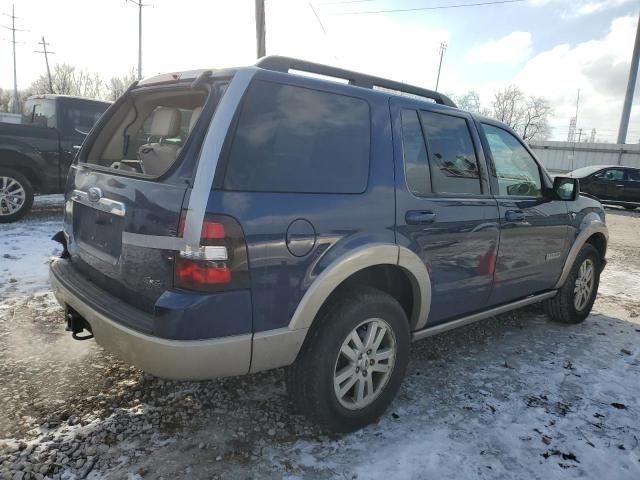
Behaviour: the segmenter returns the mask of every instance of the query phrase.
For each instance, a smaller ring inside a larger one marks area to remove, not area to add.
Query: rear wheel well
[[[24,175],[32,185],[35,192],[41,191],[42,185],[40,176],[31,168],[27,165],[31,160],[23,155],[9,150],[0,150],[0,168],[8,168],[16,171]]]
[[[365,268],[351,275],[336,287],[326,300],[316,318],[320,317],[323,310],[340,296],[351,290],[365,286],[374,288],[384,292],[392,296],[400,305],[404,311],[412,329],[415,325],[411,324],[416,306],[414,300],[414,292],[411,281],[407,274],[399,266],[383,264]]]
[[[605,258],[607,246],[607,241],[605,237],[602,233],[595,233],[587,239],[586,243],[588,243],[594,246],[598,252],[601,260],[604,260]]]

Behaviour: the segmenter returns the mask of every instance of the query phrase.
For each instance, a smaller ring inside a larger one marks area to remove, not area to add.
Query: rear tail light
[[[196,248],[187,248],[179,252],[175,264],[175,287],[197,291],[216,291],[245,288],[249,288],[249,280],[246,244],[242,230],[237,221],[231,217],[220,215],[206,215],[202,227],[200,245]],[[183,211],[179,226],[179,236],[183,235],[185,216]]]

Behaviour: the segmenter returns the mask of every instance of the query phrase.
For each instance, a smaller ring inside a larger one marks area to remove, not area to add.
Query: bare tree
[[[461,95],[454,95],[453,97],[454,101],[460,109],[474,113],[481,113],[481,104],[479,94],[475,91],[470,91],[465,94]]]
[[[552,108],[548,100],[542,97],[536,97],[530,96],[526,102],[522,123],[518,131],[524,140],[537,140],[549,138],[551,131],[548,120],[552,112]]]
[[[112,77],[109,81],[105,86],[104,93],[104,98],[108,100],[113,101],[117,100],[136,79],[136,75],[133,69],[131,69],[130,72],[122,76],[116,77]]]
[[[526,96],[517,86],[511,85],[504,89],[495,93],[491,106],[490,116],[504,123],[516,131],[525,140],[547,139],[551,130],[548,121],[552,113],[552,108],[548,100],[542,97]]]
[[[54,94],[72,95],[93,98],[102,98],[102,92],[103,82],[98,73],[92,73],[77,70],[75,66],[64,63],[54,66],[52,73],[52,92],[46,75],[42,75],[32,83],[28,90],[33,94],[56,93]]]

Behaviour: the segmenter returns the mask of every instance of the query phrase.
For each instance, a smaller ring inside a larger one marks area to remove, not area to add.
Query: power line
[[[490,1],[474,3],[466,3],[450,5],[442,5],[434,6],[399,9],[378,10],[366,11],[361,11],[343,12],[335,13],[335,15],[355,15],[368,14],[393,13],[419,11],[434,10],[470,7],[474,7],[504,4],[519,3],[526,0],[493,0],[495,1]]]
[[[12,31],[12,39],[11,41],[13,49],[13,59],[14,81],[14,113],[18,113],[19,104],[19,100],[17,84],[17,72],[16,49],[16,40],[15,35],[16,31],[21,32],[25,30],[17,29],[15,26],[15,21],[17,17],[15,15],[15,5],[12,5],[12,11],[11,15],[3,14],[11,19],[11,27],[6,26],[2,24],[2,27]]]
[[[48,54],[55,54],[55,52],[48,51],[47,48],[50,44],[45,41],[45,37],[42,35],[42,41],[37,43],[43,46],[43,51],[34,51],[35,53],[39,53],[44,54],[48,79],[50,93],[55,93],[53,89],[52,80],[48,59]]]

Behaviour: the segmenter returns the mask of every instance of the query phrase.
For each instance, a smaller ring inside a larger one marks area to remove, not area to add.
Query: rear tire
[[[593,245],[588,243],[583,246],[575,260],[570,273],[565,283],[554,297],[545,302],[545,309],[551,319],[557,322],[571,324],[576,324],[585,320],[590,313],[597,294],[601,269],[601,259],[599,253]]]
[[[410,346],[409,324],[404,311],[398,302],[387,293],[371,288],[359,288],[346,292],[321,311],[294,364],[287,368],[285,377],[288,393],[295,407],[309,419],[323,428],[336,432],[348,432],[356,430],[374,422],[382,415],[394,398],[403,380],[408,362]]]
[[[8,168],[0,168],[0,223],[8,223],[16,221],[23,217],[31,209],[34,199],[34,193],[32,184],[23,174],[15,170]]]

